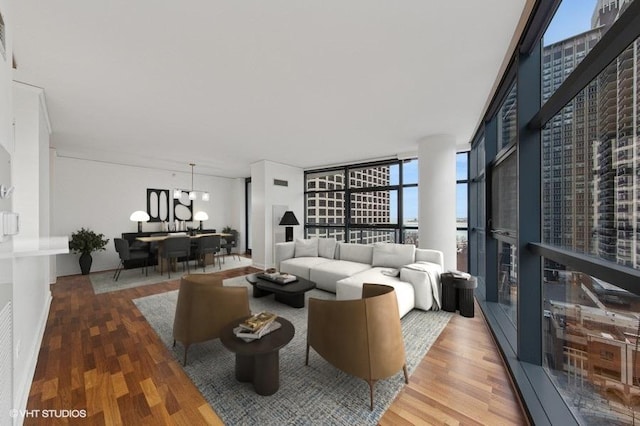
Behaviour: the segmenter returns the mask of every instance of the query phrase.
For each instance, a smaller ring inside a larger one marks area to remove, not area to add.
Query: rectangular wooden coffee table
[[[270,294],[274,294],[276,300],[280,302],[296,308],[303,308],[305,305],[305,293],[310,290],[316,287],[315,283],[300,277],[294,282],[282,285],[260,278],[257,273],[246,276],[246,280],[253,285],[253,297],[259,298]]]

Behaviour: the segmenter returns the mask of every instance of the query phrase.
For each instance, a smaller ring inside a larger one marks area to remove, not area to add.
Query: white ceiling
[[[12,6],[14,29],[15,80],[44,88],[53,131],[52,144],[61,155],[189,171],[188,162],[197,163],[196,172],[231,177],[249,176],[249,164],[264,159],[304,168],[384,157],[417,150],[418,139],[438,133],[454,134],[459,144],[468,144],[491,92],[525,6],[526,0],[270,0],[192,0],[188,1],[130,0],[15,0]]]

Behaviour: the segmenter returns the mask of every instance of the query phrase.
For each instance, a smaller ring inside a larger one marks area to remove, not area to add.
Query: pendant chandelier
[[[196,200],[199,194],[203,201],[210,201],[210,196],[209,192],[194,189],[194,171],[195,163],[188,163],[191,167],[191,191],[184,191],[180,189],[173,189],[173,199],[179,199],[182,197],[183,193],[187,193],[190,200]]]

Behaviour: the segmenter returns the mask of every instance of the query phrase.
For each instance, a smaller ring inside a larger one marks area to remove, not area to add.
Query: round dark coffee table
[[[303,308],[305,305],[305,293],[315,288],[316,284],[313,282],[297,276],[297,281],[286,284],[280,284],[260,278],[258,274],[251,274],[246,276],[246,280],[253,285],[253,297],[259,298],[273,293],[275,296],[275,300],[295,308]]]
[[[223,328],[220,339],[223,345],[236,356],[235,367],[235,378],[241,382],[252,382],[257,394],[265,396],[274,394],[279,388],[279,350],[291,341],[295,333],[294,327],[286,318],[279,317],[275,320],[281,324],[280,328],[252,342],[246,342],[234,335],[233,330],[240,323],[250,317],[245,317],[234,321]]]

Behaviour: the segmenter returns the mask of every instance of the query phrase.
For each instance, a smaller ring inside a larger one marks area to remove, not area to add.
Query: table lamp
[[[203,211],[197,211],[194,216],[194,220],[199,221],[199,230],[202,231],[203,229],[203,221],[209,219],[207,213]]]
[[[136,211],[131,214],[130,219],[131,221],[138,222],[138,232],[142,232],[142,222],[146,222],[150,220],[150,217],[146,212],[142,211]]]
[[[297,219],[292,211],[286,211],[283,216],[278,225],[282,225],[286,226],[285,231],[285,242],[293,241],[293,225],[300,225]]]

